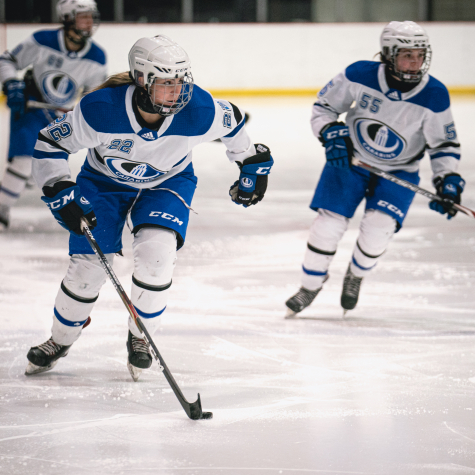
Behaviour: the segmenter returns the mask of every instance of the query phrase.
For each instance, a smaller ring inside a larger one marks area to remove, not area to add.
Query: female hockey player
[[[328,269],[342,237],[358,205],[365,198],[365,211],[351,261],[345,275],[341,297],[341,304],[345,312],[356,307],[362,279],[374,268],[395,232],[400,230],[414,196],[413,192],[350,164],[353,156],[415,184],[419,182],[419,163],[427,148],[431,161],[434,185],[438,195],[459,203],[465,182],[456,172],[460,158],[460,149],[451,112],[448,91],[442,83],[427,74],[431,58],[429,39],[424,29],[412,21],[392,21],[385,27],[380,38],[381,50],[381,62],[362,61],[354,63],[328,83],[320,92],[313,108],[311,123],[314,134],[324,145],[327,160],[310,206],[318,213],[311,227],[307,248],[304,259],[300,290],[286,302],[288,316],[298,313],[311,304],[328,278]],[[451,218],[456,214],[455,210],[432,200],[430,208]],[[339,115],[346,112],[346,124],[337,121]]]
[[[233,104],[224,100],[216,100],[208,93],[194,84],[188,55],[180,46],[165,36],[139,39],[129,53],[129,72],[112,76],[97,90],[85,96],[73,110],[40,131],[34,153],[33,175],[44,194],[43,200],[61,225],[70,231],[70,265],[56,297],[51,338],[43,344],[30,349],[27,356],[29,363],[26,373],[30,374],[50,370],[79,337],[106,278],[104,271],[81,231],[81,218],[86,217],[99,245],[112,264],[114,254],[122,251],[121,237],[124,225],[130,215],[132,223],[134,264],[131,299],[149,332],[153,334],[166,307],[177,251],[185,242],[190,206],[197,182],[192,165],[192,150],[194,146],[220,138],[227,148],[228,159],[240,167],[240,177],[229,190],[232,201],[246,207],[255,204],[263,198],[267,185],[267,176],[273,164],[270,152],[265,146],[252,144],[245,130],[242,112]],[[128,351],[128,367],[133,379],[137,380],[142,369],[150,367],[152,358],[133,320],[129,318]],[[67,161],[68,154],[88,147],[87,157],[76,183],[72,181]]]
[[[102,49],[90,39],[99,25],[99,14],[94,0],[60,0],[57,4],[58,17],[63,24],[61,29],[38,31],[13,49],[0,56],[0,80],[3,84],[3,91],[7,98],[7,105],[11,109],[10,138],[7,167],[0,188],[0,231],[8,227],[10,219],[10,209],[18,200],[31,174],[32,156],[39,131],[58,116],[54,110],[28,108],[27,101],[34,101],[51,105],[63,109],[72,109],[81,91],[92,90],[106,79],[106,58]],[[32,66],[26,73],[23,80],[17,79],[17,71]]]

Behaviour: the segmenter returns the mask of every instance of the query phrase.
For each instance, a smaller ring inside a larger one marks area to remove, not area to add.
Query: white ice
[[[189,421],[161,372],[149,370],[134,384],[126,368],[127,313],[112,285],[107,282],[92,313],[92,323],[52,372],[25,377],[27,350],[50,337],[54,298],[68,263],[67,233],[58,226],[39,198],[39,190],[28,190],[12,213],[12,230],[0,236],[0,474],[84,475],[89,474],[229,475],[288,474],[475,474],[475,220],[460,214],[450,221],[428,209],[428,200],[417,196],[401,232],[397,234],[375,271],[364,282],[358,307],[343,319],[339,301],[343,276],[353,248],[362,211],[358,211],[340,245],[323,292],[299,320],[284,320],[284,302],[299,288],[300,266],[314,212],[307,208],[324,161],[323,149],[310,132],[309,121],[312,98],[232,99],[253,117],[247,129],[254,141],[270,145],[275,161],[266,198],[257,206],[245,210],[229,201],[228,188],[237,178],[237,168],[228,164],[222,144],[206,144],[196,149],[194,162],[199,181],[185,247],[180,251],[168,308],[154,340],[189,402],[201,394],[203,409],[215,413],[211,421]],[[475,100],[462,97],[453,99],[453,111],[462,146],[461,172],[467,181],[463,204],[475,209]],[[130,291],[132,260],[130,233],[124,232],[124,258],[116,258],[116,273],[126,289]],[[428,157],[422,163],[422,186],[431,189]],[[6,147],[7,109],[1,110],[2,147]],[[72,158],[72,168],[78,172],[84,153]]]

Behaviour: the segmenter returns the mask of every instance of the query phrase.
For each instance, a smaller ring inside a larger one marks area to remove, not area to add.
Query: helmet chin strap
[[[158,114],[158,113],[155,109],[151,101],[150,97],[148,93],[145,89],[141,87],[137,87],[137,92],[138,92],[136,96],[137,100],[137,105],[142,111],[153,114]]]
[[[408,82],[403,80],[399,78],[395,75],[392,63],[388,61],[384,61],[385,63],[385,71],[386,79],[387,83],[390,88],[396,89],[403,93],[408,92],[417,86],[421,82]]]
[[[71,26],[71,27],[65,29],[65,33],[68,40],[74,44],[80,46],[84,46],[86,42],[86,38]],[[77,39],[73,38],[69,33],[71,29],[72,30],[81,38]]]

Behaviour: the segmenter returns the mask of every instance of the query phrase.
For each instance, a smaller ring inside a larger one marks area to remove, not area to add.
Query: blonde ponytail
[[[106,81],[102,84],[89,92],[91,92],[106,88],[112,88],[121,86],[126,85],[130,85],[135,84],[134,80],[130,76],[128,71],[126,72],[118,73],[108,77]]]

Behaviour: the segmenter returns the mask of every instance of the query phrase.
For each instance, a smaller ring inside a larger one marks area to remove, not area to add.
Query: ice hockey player
[[[361,201],[365,198],[365,208],[353,254],[344,278],[340,304],[345,312],[356,307],[363,278],[369,274],[385,251],[393,235],[400,230],[414,196],[413,192],[351,164],[352,156],[415,184],[419,182],[419,163],[427,150],[430,157],[434,184],[438,195],[459,203],[465,182],[457,172],[460,156],[460,148],[451,111],[448,91],[441,82],[427,74],[431,59],[431,49],[426,31],[413,21],[392,21],[384,28],[380,40],[380,62],[360,61],[352,64],[332,80],[320,91],[312,112],[311,125],[315,135],[325,147],[326,161],[310,207],[318,213],[311,227],[303,265],[300,290],[286,302],[288,316],[294,315],[310,305],[328,278],[328,270],[340,240]],[[430,208],[451,218],[457,211],[432,200]],[[338,117],[347,111],[346,124],[338,121]]]
[[[254,145],[245,131],[243,114],[238,107],[228,101],[215,99],[207,92],[194,84],[189,58],[184,49],[166,36],[139,39],[129,52],[129,71],[112,76],[97,90],[85,96],[74,109],[40,131],[34,153],[33,174],[44,195],[43,199],[61,225],[70,231],[69,252],[71,256],[69,267],[56,297],[51,338],[28,352],[27,375],[51,369],[79,337],[106,278],[105,273],[81,231],[81,218],[86,218],[100,247],[111,263],[122,247],[121,235],[128,216],[132,220],[134,268],[132,282],[131,299],[148,331],[152,335],[159,324],[159,317],[165,310],[177,253],[185,241],[190,206],[197,182],[192,166],[192,150],[196,145],[220,138],[227,149],[227,157],[240,168],[239,180],[232,185],[229,192],[233,202],[246,207],[257,204],[263,198],[273,161],[268,148],[260,144]],[[133,379],[137,380],[142,370],[151,366],[152,357],[133,320],[129,318],[128,349],[128,367]],[[75,183],[71,179],[67,155],[88,147],[87,157]]]
[[[10,221],[10,208],[16,203],[24,189],[31,174],[32,156],[38,133],[44,127],[62,114],[58,114],[53,110],[28,108],[27,104],[29,100],[52,105],[62,109],[72,109],[80,94],[99,86],[107,77],[105,52],[90,39],[99,25],[99,14],[94,0],[60,0],[57,4],[58,17],[63,24],[62,29],[44,30],[38,31],[11,50],[0,56],[0,80],[3,84],[3,92],[7,99],[7,105],[11,110],[10,133],[10,142],[8,154],[8,163],[0,188],[0,230],[7,228]],[[30,66],[22,80],[17,79],[17,72]]]

